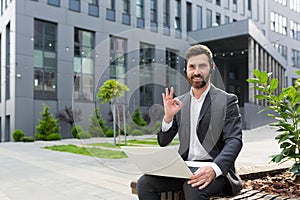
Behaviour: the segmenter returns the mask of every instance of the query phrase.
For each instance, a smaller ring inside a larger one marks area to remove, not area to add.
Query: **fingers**
[[[188,184],[192,186],[190,187],[199,187],[199,190],[201,190],[208,186],[213,180],[215,178],[215,174],[212,168],[210,167],[202,167],[204,168],[199,168],[191,178],[192,179],[188,181]]]

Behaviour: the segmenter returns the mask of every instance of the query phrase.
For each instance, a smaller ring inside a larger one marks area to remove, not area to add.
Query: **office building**
[[[116,79],[131,88],[120,100],[131,113],[138,106],[146,115],[154,105],[161,104],[161,93],[164,87],[174,86],[177,95],[189,89],[182,71],[184,64],[183,56],[186,49],[192,44],[201,43],[208,45],[214,53],[219,75],[223,80],[219,85],[226,90],[238,94],[245,129],[255,127],[268,121],[261,115],[256,117],[256,112],[265,104],[254,99],[255,91],[249,87],[245,80],[250,76],[255,68],[273,72],[275,77],[279,79],[282,87],[291,85],[296,78],[295,70],[300,67],[300,0],[188,0],[104,0],[0,0],[0,55],[1,61],[0,86],[0,131],[1,141],[11,141],[13,130],[22,129],[27,136],[33,135],[45,102],[54,115],[66,107],[81,108],[83,120],[78,123],[87,128],[89,117],[94,111],[96,106],[100,106],[101,113],[107,120],[111,119],[109,103],[102,105],[97,98],[98,89],[106,79]],[[61,134],[65,137],[70,137],[68,125],[62,124]]]

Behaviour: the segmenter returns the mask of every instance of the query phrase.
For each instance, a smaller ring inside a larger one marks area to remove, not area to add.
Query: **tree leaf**
[[[247,82],[252,83],[260,83],[260,80],[257,78],[249,78],[248,77]]]
[[[277,89],[278,85],[278,79],[273,78],[270,83],[270,93],[273,93],[274,90]]]
[[[259,78],[261,73],[260,70],[256,69],[255,70],[254,68],[253,73],[255,76],[255,77]]]
[[[258,94],[260,95],[255,95],[255,98],[260,99],[258,100],[262,100],[268,98],[264,95]]]

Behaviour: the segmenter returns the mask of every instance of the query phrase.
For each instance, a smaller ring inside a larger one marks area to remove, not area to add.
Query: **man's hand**
[[[175,98],[173,98],[174,90],[173,86],[172,88],[171,86],[170,93],[168,88],[165,88],[165,95],[163,92],[162,96],[164,105],[164,111],[165,113],[164,120],[166,123],[170,123],[173,119],[174,115],[180,110],[182,106],[182,102],[179,100]]]
[[[215,172],[212,167],[208,166],[203,166],[205,167],[200,167],[194,174],[188,182],[188,184],[192,186],[193,187],[199,187],[199,190],[201,190],[208,186],[212,181],[215,177],[216,176]]]

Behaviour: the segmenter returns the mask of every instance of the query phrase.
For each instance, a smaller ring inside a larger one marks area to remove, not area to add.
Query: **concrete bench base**
[[[277,195],[273,195],[265,193],[262,193],[256,190],[253,190],[243,189],[240,193],[234,196],[228,197],[212,197],[209,199],[214,200],[231,200],[250,199],[255,199],[282,200],[287,200],[291,198],[285,197],[281,197]],[[182,191],[177,191],[179,192],[167,192],[161,193],[161,200],[184,200],[184,196]],[[137,182],[136,181],[132,181],[130,184],[132,194],[137,194],[136,186]]]

